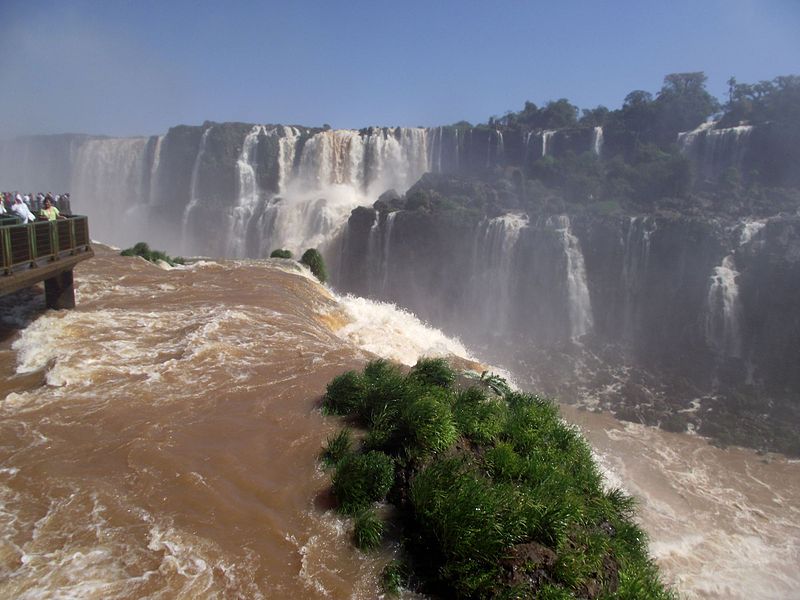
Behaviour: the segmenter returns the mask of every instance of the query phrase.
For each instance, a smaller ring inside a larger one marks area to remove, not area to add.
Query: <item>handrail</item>
[[[41,261],[54,261],[64,256],[73,255],[80,251],[89,249],[90,241],[88,230],[88,216],[74,215],[63,219],[48,221],[37,221],[26,224],[0,225],[0,266],[4,275],[9,275],[15,270],[36,266]]]

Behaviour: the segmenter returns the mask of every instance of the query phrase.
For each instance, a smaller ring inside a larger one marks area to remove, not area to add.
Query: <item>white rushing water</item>
[[[200,201],[198,194],[197,183],[200,167],[206,147],[208,135],[213,128],[213,126],[206,128],[202,135],[192,170],[190,184],[190,199],[183,212],[181,231],[181,245],[186,251],[189,247],[189,232],[188,227],[192,212]]]
[[[623,251],[623,262],[621,276],[621,282],[624,295],[624,308],[623,335],[629,339],[637,328],[638,315],[636,313],[636,307],[640,306],[639,295],[644,291],[646,284],[646,275],[648,271],[652,238],[657,229],[657,221],[649,217],[631,217],[628,222],[627,230],[624,234],[624,240],[621,240]]]
[[[491,325],[491,331],[501,335],[508,331],[511,324],[511,308],[515,280],[514,267],[515,249],[521,233],[529,225],[528,216],[510,213],[488,220],[479,232],[474,247],[472,274],[475,282],[472,286],[472,305],[482,307],[483,314],[480,322]]]
[[[602,149],[604,141],[603,134],[603,128],[599,126],[593,128],[592,143],[592,151],[596,156],[600,157],[602,153]]]
[[[79,203],[82,211],[91,215],[92,233],[95,237],[121,239],[121,243],[136,241],[131,238],[131,232],[141,230],[147,217],[144,202],[150,190],[144,188],[146,138],[107,138],[86,140],[75,149],[71,176],[74,188],[70,191],[73,198],[93,199],[91,203]]]
[[[584,260],[579,240],[571,231],[571,225],[569,217],[565,215],[548,218],[548,226],[552,227],[560,234],[566,259],[566,283],[569,311],[570,333],[572,339],[576,341],[581,337],[591,332],[593,325],[593,316]]]
[[[238,175],[238,200],[232,211],[227,239],[226,256],[238,258],[244,257],[246,248],[246,228],[260,197],[260,192],[254,164],[257,160],[257,149],[258,137],[265,129],[260,126],[254,126],[245,138],[240,156],[236,163]]]
[[[541,133],[542,145],[542,157],[548,156],[547,155],[548,140],[556,133],[554,130],[546,130]]]
[[[715,267],[710,279],[707,301],[706,336],[707,341],[723,355],[733,357],[740,357],[742,345],[740,324],[741,312],[737,279],[739,273],[736,269],[735,260],[732,255],[726,255],[719,266]]]
[[[703,123],[694,130],[678,134],[677,143],[682,153],[694,161],[698,168],[701,175],[707,178],[714,179],[720,177],[728,167],[741,168],[747,149],[747,141],[752,131],[752,126],[742,125],[726,128],[716,129],[716,121],[708,121]]]

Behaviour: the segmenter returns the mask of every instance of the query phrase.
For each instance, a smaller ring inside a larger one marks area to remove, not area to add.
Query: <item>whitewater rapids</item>
[[[242,597],[373,598],[379,595],[378,574],[395,549],[367,556],[351,546],[349,522],[332,512],[328,477],[315,461],[327,436],[339,428],[338,419],[322,417],[317,404],[330,378],[379,354],[412,365],[420,355],[458,355],[472,360],[466,347],[389,305],[331,294],[291,261],[207,261],[169,271],[97,246],[97,257],[76,267],[77,310],[45,313],[40,293],[3,298],[0,351],[0,598],[205,598]],[[668,581],[686,598],[790,598],[800,586],[800,464],[775,456],[761,457],[747,450],[713,448],[699,438],[619,423],[608,416],[566,409],[565,416],[584,428],[613,485],[621,484],[641,500],[641,521],[652,538],[651,549]]]

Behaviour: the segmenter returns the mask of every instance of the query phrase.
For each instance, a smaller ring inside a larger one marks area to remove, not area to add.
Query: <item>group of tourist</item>
[[[16,217],[21,223],[25,224],[37,220],[36,212],[38,212],[38,219],[52,221],[65,218],[61,213],[64,209],[69,213],[69,193],[52,195],[52,193],[24,194],[17,192],[0,192],[0,215],[11,215]]]

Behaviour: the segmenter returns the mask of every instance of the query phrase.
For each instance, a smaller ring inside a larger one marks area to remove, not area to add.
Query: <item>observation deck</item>
[[[95,255],[89,242],[88,217],[76,215],[53,221],[38,221],[27,224],[16,224],[16,219],[0,217],[0,296],[14,292],[44,281],[47,308],[61,309],[75,307],[73,269],[76,264]]]

